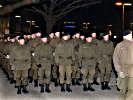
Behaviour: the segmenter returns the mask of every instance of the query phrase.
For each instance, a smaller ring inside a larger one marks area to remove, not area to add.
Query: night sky
[[[121,30],[122,16],[121,18],[122,14],[122,7],[117,7],[115,4],[115,0],[102,0],[104,1],[100,4],[94,5],[87,8],[88,7],[84,8],[81,8],[75,11],[74,11],[66,16],[65,18],[66,20],[71,19],[75,20],[79,22],[85,21],[89,21],[92,24],[98,26],[102,25],[103,26],[107,26],[105,25],[111,24],[114,26],[112,27],[115,32],[120,32]],[[126,23],[125,27],[131,27],[128,25],[130,25],[129,23],[133,22],[133,8],[131,7],[126,7],[125,10],[125,23]]]

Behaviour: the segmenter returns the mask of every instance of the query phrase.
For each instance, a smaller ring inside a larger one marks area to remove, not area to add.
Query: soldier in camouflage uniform
[[[79,50],[79,57],[78,55],[80,62],[80,64],[82,67],[81,71],[83,75],[83,91],[89,91],[87,90],[94,91],[95,91],[91,85],[93,82],[94,77],[95,73],[95,69],[97,58],[97,54],[96,50],[97,50],[96,44],[95,46],[92,42],[92,38],[90,34],[89,36],[87,33],[86,42],[84,44],[80,45]]]
[[[59,75],[61,87],[61,91],[64,92],[65,90],[65,83],[66,85],[66,91],[70,92],[72,91],[70,87],[71,82],[71,78],[72,70],[73,63],[75,60],[75,56],[73,43],[70,41],[69,42],[70,36],[68,34],[64,34],[62,37],[62,39],[60,43],[58,45],[55,50],[55,61],[59,66]],[[65,73],[66,75],[66,81],[65,78]]]
[[[92,30],[91,33],[92,39],[93,37],[92,42],[93,44],[98,47],[99,43],[99,40],[97,38],[97,34],[95,30]],[[97,82],[97,81],[99,70],[98,65],[98,61],[96,64],[96,70],[94,79],[93,84],[98,85],[100,84]],[[97,49],[98,51],[98,48]]]
[[[55,52],[55,49],[60,42],[61,38],[60,40],[60,32],[54,32],[56,33],[51,33],[50,36],[53,35],[53,39],[51,36],[51,39],[49,43],[52,47]],[[57,65],[54,63],[53,62],[52,69],[52,74],[51,72],[52,76],[52,81],[56,82],[55,83],[55,86],[58,86],[59,81],[59,77],[58,79],[59,76],[58,73],[59,75],[58,71],[59,67],[58,69],[58,65]],[[54,60],[54,62],[55,62],[55,61]]]
[[[29,71],[29,83],[32,83],[33,79],[34,81],[34,87],[38,87],[38,67],[36,66],[36,62],[33,56],[31,55],[31,69]],[[35,47],[40,43],[40,39],[41,33],[39,36],[38,33],[35,34],[33,34],[32,33],[31,38],[27,44],[30,48],[31,54],[34,52]],[[37,35],[38,35],[38,36],[37,37]]]
[[[113,43],[109,40],[109,34],[106,32],[104,32],[103,36],[102,34],[103,39],[99,42],[99,47],[98,51],[99,55],[98,53],[99,56],[98,58],[99,66],[100,74],[101,88],[103,90],[107,89],[109,90],[111,89],[108,84],[109,84],[110,79],[111,75],[112,67],[112,57],[114,49]]]
[[[76,58],[74,63],[75,63],[73,67],[72,65],[72,83],[73,85],[78,84],[76,85],[81,85],[80,82],[80,76],[81,70],[81,66],[79,66],[79,62],[78,55],[79,46],[82,45],[82,40],[80,38],[80,33],[76,33],[75,35],[74,33],[74,37],[70,40],[72,40],[75,51],[75,58]]]
[[[45,91],[49,93],[50,92],[52,91],[49,89],[50,81],[51,69],[51,65],[53,62],[53,48],[49,45],[48,41],[48,37],[46,36],[42,36],[41,41],[43,42],[38,45],[37,46],[34,50],[35,55],[34,58],[39,69],[38,72],[39,83],[41,88],[41,91],[39,92],[43,93],[44,91],[44,83],[46,86]]]
[[[31,63],[31,55],[29,46],[25,45],[25,41],[23,37],[19,37],[19,43],[16,44],[10,48],[10,55],[9,53],[10,57],[10,60],[11,68],[14,72],[14,76],[16,81],[16,86],[18,90],[17,89],[17,94],[21,94],[21,88],[23,93],[28,93],[27,88],[26,88],[28,84],[28,71],[30,67]]]

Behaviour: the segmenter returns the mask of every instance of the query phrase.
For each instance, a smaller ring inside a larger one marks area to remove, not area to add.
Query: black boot
[[[25,93],[29,93],[25,84],[23,87],[22,85],[22,90],[23,88],[22,92]]]
[[[49,88],[49,84],[46,84],[46,87],[45,92],[50,93],[51,91]]]
[[[14,79],[12,78],[10,78],[10,84],[13,84],[14,83]]]
[[[65,92],[65,89],[64,84],[61,84],[61,92]]]
[[[70,89],[70,84],[67,84],[66,87],[66,91],[71,92],[72,92],[71,87]]]
[[[16,86],[17,90],[17,94],[21,94],[21,86]]]
[[[59,86],[58,85],[58,79],[55,79],[55,87]]]
[[[76,85],[80,85],[79,86],[81,85],[80,80],[81,79],[76,79]]]
[[[33,77],[29,76],[28,79],[29,79],[29,83],[32,83],[33,81]]]
[[[101,82],[101,89],[104,90],[105,90],[105,86],[104,82]]]
[[[93,84],[97,85],[101,85],[97,82],[97,80],[98,79],[94,78]]]
[[[88,90],[91,91],[95,91],[95,88],[94,90],[90,83],[89,82],[88,86]]]
[[[44,93],[44,85],[42,84],[40,84],[40,89],[41,87],[40,93]]]
[[[110,90],[111,90],[111,89],[108,84],[110,83],[106,81],[105,84],[105,89]]]
[[[88,89],[86,84],[83,84],[83,91],[88,91]]]
[[[34,80],[34,87],[38,87],[38,80]]]
[[[72,85],[76,85],[76,81],[75,78],[72,78]]]

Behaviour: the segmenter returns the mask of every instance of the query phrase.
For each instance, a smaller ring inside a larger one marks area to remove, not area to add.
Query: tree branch
[[[60,19],[60,18],[64,17],[64,16],[72,11],[77,9],[83,7],[89,6],[101,3],[101,0],[97,1],[96,1],[83,4],[74,6],[71,8],[62,12],[61,12],[57,15],[55,17]]]
[[[35,3],[39,3],[37,2],[32,1],[34,0],[24,0],[22,1],[21,1],[11,5],[8,5],[2,8],[0,8],[0,14],[1,16],[12,12],[13,10],[23,6],[28,5]]]

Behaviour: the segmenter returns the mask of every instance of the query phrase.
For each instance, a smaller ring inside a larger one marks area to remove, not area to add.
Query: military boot
[[[10,78],[10,84],[13,84],[14,83],[14,79],[12,78]]]
[[[81,85],[80,80],[81,79],[76,79],[76,85],[80,85],[79,86]]]
[[[54,84],[56,88],[58,85],[58,79],[55,79],[55,83]]]
[[[76,85],[76,81],[75,78],[72,78],[72,85]]]
[[[65,89],[64,84],[61,84],[61,92],[65,92]]]
[[[17,90],[17,94],[21,94],[21,86],[16,86]]]
[[[40,89],[41,87],[40,93],[44,93],[44,85],[42,84],[40,84]]]
[[[38,87],[38,80],[34,80],[34,87]]]
[[[101,82],[101,89],[104,90],[105,90],[105,87],[104,82]]]
[[[97,80],[98,79],[94,78],[93,84],[97,85],[101,85],[97,82]]]
[[[29,79],[29,83],[32,83],[33,82],[33,78],[30,76],[27,78]]]
[[[66,91],[71,92],[72,92],[71,87],[70,89],[70,84],[66,84]]]
[[[83,84],[83,91],[88,91],[88,89],[86,84]]]
[[[29,90],[28,92],[27,88],[26,85],[22,86],[22,92],[25,93],[29,93]]]
[[[105,84],[105,89],[110,90],[111,90],[111,89],[108,84],[110,83],[106,81]]]
[[[49,88],[49,84],[46,84],[45,92],[50,93],[51,91]]]
[[[88,90],[93,92],[94,91],[96,90],[91,86],[90,82],[88,85]]]

